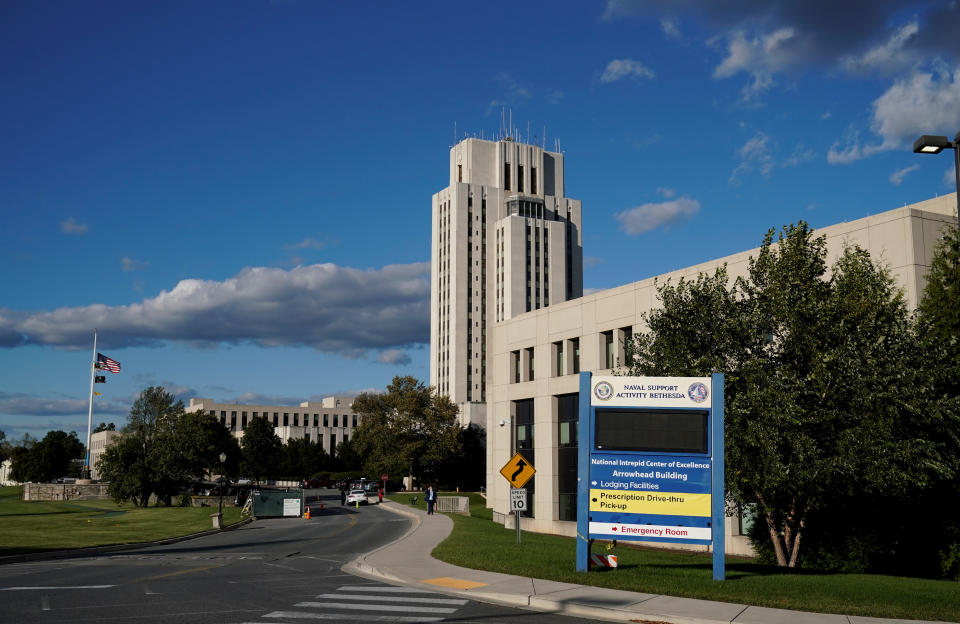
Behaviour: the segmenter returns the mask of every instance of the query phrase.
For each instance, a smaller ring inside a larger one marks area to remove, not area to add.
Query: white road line
[[[466,604],[469,601],[465,599],[448,599],[396,596],[364,595],[353,595],[342,593],[340,594],[325,594],[317,595],[316,598],[360,600],[364,600],[368,601],[375,600],[390,602],[416,603],[435,604],[460,605]]]
[[[407,587],[383,586],[340,586],[337,591],[371,592],[404,593],[416,593],[436,595],[436,592]]]
[[[294,605],[299,608],[314,608],[337,609],[368,611],[388,611],[411,612],[424,613],[447,614],[455,613],[458,610],[454,608],[430,607],[420,607],[401,605],[373,605],[346,603],[320,602],[302,602]]]
[[[264,618],[305,619],[330,620],[343,620],[344,614],[312,613],[289,611],[277,611],[265,615]],[[372,615],[364,617],[364,622],[383,622],[388,623],[399,622],[433,622],[440,621],[444,618],[436,617],[412,617],[396,616]]]
[[[24,586],[4,587],[0,587],[0,591],[18,591],[41,590],[51,590],[74,589],[100,589],[111,588],[117,585],[99,585],[77,586]]]

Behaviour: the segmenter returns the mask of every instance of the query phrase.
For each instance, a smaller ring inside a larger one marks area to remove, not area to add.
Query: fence
[[[440,496],[437,501],[437,511],[449,513],[457,513],[466,515],[470,515],[469,502],[469,498],[461,496]]]

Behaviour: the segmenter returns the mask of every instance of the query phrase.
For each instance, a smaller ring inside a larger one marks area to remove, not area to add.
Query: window
[[[295,426],[299,426],[299,415],[298,413],[294,413],[293,418],[293,425]]]
[[[529,464],[535,465],[534,434],[534,398],[513,401],[512,410],[512,420],[516,423],[514,432],[515,438],[515,449],[520,452]],[[528,491],[528,500],[530,504],[527,515],[533,516],[534,487],[536,478],[535,476],[524,486]]]
[[[579,393],[567,394],[554,396],[555,400],[558,428],[557,471],[558,497],[558,520],[565,521],[576,521],[576,503],[578,468],[578,439],[577,435],[579,423]]]
[[[518,383],[521,381],[520,374],[520,351],[518,350],[516,351],[512,351],[510,356],[511,358],[511,383]]]
[[[338,427],[338,416],[339,415],[335,414],[333,416],[333,427]]]
[[[518,191],[522,193],[524,190],[524,169],[523,165],[518,165],[517,181],[518,183]]]
[[[603,368],[610,369],[614,367],[615,356],[614,349],[613,330],[601,333],[601,345],[603,353]]]
[[[571,343],[571,348],[573,359],[573,373],[577,374],[581,372],[580,367],[580,343],[579,338],[575,338],[570,341]]]
[[[323,417],[323,425],[324,427],[328,427],[329,425],[329,416],[328,414],[324,414]]]
[[[525,349],[525,351],[527,362],[527,380],[531,381],[535,379],[534,349],[533,347]]]
[[[458,164],[458,182],[462,182],[462,164]]]
[[[566,374],[564,360],[564,346],[563,341],[553,342],[553,344],[555,355],[555,369],[554,376],[562,376]]]
[[[279,424],[279,417],[278,413],[274,412],[273,415],[273,426],[278,428]]]
[[[289,413],[283,413],[283,426],[288,426],[289,424]]]
[[[504,162],[504,189],[509,191],[511,187],[510,172],[510,163]]]
[[[536,195],[537,193],[537,167],[531,167],[531,194]]]
[[[241,414],[241,428],[244,429],[246,428],[248,420],[247,421],[248,416],[247,412],[243,411]]]
[[[357,427],[358,425],[358,415],[354,414],[353,416],[352,414],[352,425],[353,427]]]

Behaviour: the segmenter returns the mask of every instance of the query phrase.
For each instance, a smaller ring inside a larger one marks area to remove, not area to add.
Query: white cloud
[[[412,359],[408,353],[400,349],[388,349],[380,352],[380,354],[376,357],[378,362],[390,365],[406,365],[411,363]]]
[[[844,138],[832,145],[826,156],[830,164],[845,164],[888,150],[906,148],[921,134],[936,134],[944,129],[960,128],[960,67],[951,71],[941,68],[934,72],[915,71],[909,76],[896,82],[872,104],[873,112],[871,128],[881,139],[880,143],[861,145],[858,131],[848,130]]]
[[[77,222],[74,217],[70,217],[60,223],[60,231],[65,234],[74,235],[82,235],[86,233],[88,229],[88,225]]]
[[[616,59],[609,62],[600,78],[600,82],[607,83],[614,82],[626,78],[640,78],[653,79],[656,75],[654,71],[639,61],[631,59]]]
[[[648,203],[614,214],[614,218],[620,223],[620,229],[627,234],[633,236],[652,230],[660,226],[689,217],[699,212],[700,206],[699,202],[686,197],[681,197],[677,199],[658,203]]]
[[[952,189],[952,191],[957,191],[957,184],[955,167],[951,166],[944,172],[943,181],[944,186],[946,186]]]
[[[678,22],[675,18],[663,17],[660,21],[661,29],[667,39],[674,39],[678,40],[683,38],[678,26]]]
[[[592,256],[583,256],[583,263],[585,267],[592,267],[597,265],[603,262],[603,259],[598,257]]]
[[[326,248],[329,243],[327,239],[322,240],[318,240],[312,237],[308,237],[299,242],[286,246],[290,249],[308,249],[321,250]]]
[[[872,125],[874,131],[883,138],[883,148],[890,149],[910,144],[921,134],[940,134],[942,130],[960,128],[960,66],[952,71],[941,69],[935,73],[915,72],[910,76],[897,82],[873,103],[874,117]]]
[[[674,189],[669,188],[665,187],[659,187],[656,192],[661,196],[668,199],[675,197],[676,193]]]
[[[0,392],[0,414],[22,416],[65,416],[88,413],[89,398],[51,398],[21,393],[12,393]],[[95,406],[97,414],[126,414],[129,410],[129,403],[122,403],[103,400],[97,400]]]
[[[758,131],[738,151],[741,161],[731,174],[729,182],[734,184],[738,183],[741,176],[758,170],[763,176],[768,176],[776,164],[769,145],[770,138],[767,134]]]
[[[155,297],[126,305],[110,306],[101,304],[36,312],[22,312],[0,307],[0,348],[36,344],[72,349],[88,347],[90,327],[100,327],[103,348],[156,345],[171,340],[202,346],[249,343],[264,346],[301,345],[356,358],[369,349],[387,349],[428,342],[429,336],[429,263],[424,262],[363,270],[331,264],[318,264],[285,270],[265,267],[247,268],[234,277],[221,281],[186,279]]]
[[[773,74],[787,64],[789,55],[784,51],[795,37],[796,31],[790,27],[784,27],[767,34],[749,39],[743,31],[734,32],[727,41],[726,56],[713,72],[714,78],[728,78],[743,72],[749,74],[753,79],[740,90],[744,102],[751,102],[774,85]]]
[[[798,166],[801,164],[812,161],[815,157],[815,154],[813,150],[806,147],[801,143],[796,146],[791,154],[782,164],[783,168]]]
[[[907,175],[920,168],[919,163],[896,170],[892,173],[889,179],[892,184],[897,185],[901,184]]]
[[[121,265],[122,271],[126,272],[130,272],[144,269],[148,263],[133,259],[125,256],[126,257],[121,258]]]
[[[908,66],[914,61],[914,55],[904,50],[905,43],[920,31],[918,23],[915,19],[901,27],[885,42],[858,56],[851,55],[841,59],[841,66],[850,72],[883,71],[898,70]]]

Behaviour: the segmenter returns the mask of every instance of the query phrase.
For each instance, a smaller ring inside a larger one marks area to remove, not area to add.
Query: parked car
[[[352,504],[357,503],[368,504],[368,498],[366,492],[362,489],[352,489],[348,494],[346,498],[346,504]]]
[[[364,484],[363,488],[367,495],[368,501],[379,503],[382,498],[381,493],[381,483],[374,481],[369,481]]]

